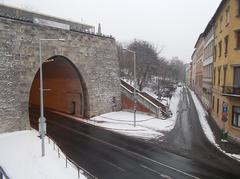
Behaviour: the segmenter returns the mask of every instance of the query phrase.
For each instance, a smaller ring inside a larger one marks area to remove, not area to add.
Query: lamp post
[[[39,131],[41,139],[41,145],[42,153],[42,157],[45,156],[45,148],[44,139],[46,132],[46,118],[44,116],[44,111],[43,102],[44,104],[43,97],[43,76],[42,55],[42,51],[41,47],[42,45],[42,41],[64,41],[64,39],[39,39],[39,59],[40,65],[39,63],[40,73],[40,110],[39,127]]]
[[[136,108],[137,104],[136,93],[136,85],[137,87],[136,82],[136,52],[125,48],[123,50],[127,51],[133,54],[134,66],[134,127],[136,127]]]

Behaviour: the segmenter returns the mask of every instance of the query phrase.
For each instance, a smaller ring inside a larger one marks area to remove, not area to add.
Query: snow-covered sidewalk
[[[206,120],[207,113],[201,103],[197,97],[194,92],[189,89],[190,92],[196,107],[198,114],[200,122],[200,123],[206,136],[211,143],[219,150],[223,153],[230,157],[239,161],[240,163],[240,154],[233,154],[229,153],[222,149],[218,143],[217,143],[213,132],[208,123],[207,118]]]
[[[58,154],[56,150],[53,150],[53,145],[51,142],[49,145],[46,138],[46,156],[41,158],[41,143],[36,130],[30,130],[26,131],[22,131],[10,133],[0,134],[0,165],[11,179],[78,179],[78,171],[69,164],[67,169],[65,166],[65,160],[62,158],[58,158]],[[80,174],[81,179],[87,178],[84,175]]]
[[[142,114],[137,113],[136,116],[136,127],[134,127],[134,114],[130,112],[121,111],[104,114],[90,119],[91,120],[84,121],[91,124],[103,127],[108,130],[110,130],[123,134],[146,139],[150,139],[163,136],[163,132],[169,131],[173,129],[176,122],[178,106],[179,101],[182,94],[182,88],[180,87],[176,89],[176,90],[170,101],[170,109],[172,112],[172,117],[165,120],[160,119],[150,116]]]

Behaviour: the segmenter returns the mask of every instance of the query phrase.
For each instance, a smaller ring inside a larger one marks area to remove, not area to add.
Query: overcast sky
[[[185,62],[189,62],[192,54],[194,45],[199,35],[205,28],[209,20],[211,19],[221,0],[117,0],[37,0],[0,0],[0,2],[8,5],[20,7],[25,7],[42,13],[64,18],[79,22],[82,22],[90,25],[94,25],[97,30],[98,23],[101,23],[102,32],[107,35],[112,35],[120,42],[128,43],[135,39],[147,40],[160,49],[164,47],[162,55],[168,58],[175,56],[177,56]]]

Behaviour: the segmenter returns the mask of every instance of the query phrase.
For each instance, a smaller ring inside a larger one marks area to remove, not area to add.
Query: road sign
[[[227,107],[223,107],[223,112],[226,113],[228,112],[228,108]]]

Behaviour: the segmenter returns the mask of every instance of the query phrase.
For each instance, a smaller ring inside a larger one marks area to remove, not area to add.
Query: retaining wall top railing
[[[10,179],[6,173],[0,165],[0,179]]]

